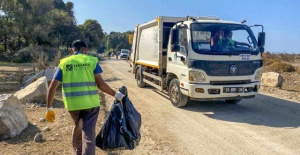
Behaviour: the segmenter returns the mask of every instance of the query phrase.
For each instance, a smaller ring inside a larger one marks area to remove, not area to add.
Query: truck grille
[[[239,61],[216,61],[194,60],[192,66],[190,67],[194,68],[204,70],[208,76],[244,76],[253,75],[257,69],[261,67],[263,65],[262,64],[261,60]],[[236,71],[235,73],[231,73],[230,71],[230,67],[233,65],[237,66],[236,67]]]
[[[213,85],[226,85],[241,84],[246,84],[250,83],[250,80],[231,80],[229,81],[210,81],[210,84]]]

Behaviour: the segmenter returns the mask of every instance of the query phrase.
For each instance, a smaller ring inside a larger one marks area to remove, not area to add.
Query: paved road
[[[264,155],[268,154],[281,154],[295,155],[300,154],[300,103],[285,100],[271,97],[260,94],[253,99],[243,100],[239,104],[233,105],[227,104],[221,101],[199,102],[193,102],[183,109],[173,107],[168,98],[167,94],[159,91],[152,87],[138,88],[133,74],[130,73],[129,61],[123,60],[110,59],[99,62],[103,68],[106,80],[109,84],[118,85],[124,85],[128,87],[129,97],[142,116],[142,139],[139,146],[134,151],[122,151],[121,154],[221,154],[233,154],[238,155],[247,154],[260,154]]]

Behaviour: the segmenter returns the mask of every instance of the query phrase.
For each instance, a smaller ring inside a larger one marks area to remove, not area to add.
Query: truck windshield
[[[248,26],[236,24],[201,23],[195,23],[191,25],[191,30],[192,46],[193,50],[197,53],[205,54],[224,55],[255,54],[259,54],[259,49],[255,38],[252,32]]]

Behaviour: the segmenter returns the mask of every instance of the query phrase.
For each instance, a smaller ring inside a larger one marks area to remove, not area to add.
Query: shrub
[[[33,48],[31,47],[28,47],[24,48],[16,52],[16,53],[12,58],[12,62],[17,63],[21,63],[32,62],[32,59],[31,54],[33,50]]]
[[[0,62],[9,62],[9,58],[5,55],[4,54],[0,54]]]
[[[39,46],[35,46],[37,47],[34,47],[32,53],[31,51],[31,56],[34,62],[38,64],[37,65],[38,71],[43,70],[47,68],[47,66],[49,66],[48,62],[47,62],[49,58],[49,56],[44,52],[43,47]]]
[[[263,66],[268,66],[276,62],[281,62],[279,60],[273,59],[268,59],[264,58],[263,61]]]
[[[295,60],[295,55],[293,54],[283,53],[279,53],[277,54],[276,55],[277,59],[288,62],[294,62]]]
[[[58,51],[54,59],[54,66],[58,66],[62,57],[61,51]]]
[[[96,57],[99,59],[99,56],[97,52],[93,51],[91,51],[87,52],[88,55]]]
[[[275,62],[271,64],[270,67],[272,70],[273,71],[281,73],[284,72],[293,72],[295,71],[295,67],[289,64],[281,62]]]

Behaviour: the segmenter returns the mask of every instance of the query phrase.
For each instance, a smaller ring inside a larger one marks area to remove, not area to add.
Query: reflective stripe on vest
[[[70,87],[74,87],[87,86],[95,86],[96,84],[96,82],[79,82],[75,83],[64,83],[62,84],[64,88]]]
[[[63,93],[63,96],[66,97],[82,96],[89,95],[93,95],[98,94],[98,91],[96,90],[94,91],[89,91],[75,92]]]
[[[94,71],[98,62],[98,58],[82,54],[73,55],[66,58],[62,59],[59,66],[62,71],[62,91],[63,101],[65,106],[68,111],[87,109],[100,106],[100,102],[98,92],[98,88],[95,79],[94,75]]]

